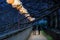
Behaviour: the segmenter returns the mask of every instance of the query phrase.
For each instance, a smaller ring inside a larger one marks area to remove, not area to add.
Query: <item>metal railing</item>
[[[59,6],[55,6],[51,8],[45,9],[44,10],[41,10],[41,14],[47,11],[47,10],[51,10],[51,12],[49,14],[45,14],[43,16],[38,17],[35,21],[32,22],[22,23],[20,25],[30,24],[30,23],[33,23],[48,15],[53,13],[54,12],[59,8]],[[12,26],[17,24],[18,25],[18,22],[12,24],[7,24],[7,26],[10,26],[9,28],[11,28]],[[25,18],[21,19],[20,21],[24,20]],[[56,7],[57,7],[57,8]],[[51,9],[52,9],[52,10]],[[10,25],[11,25],[11,26]]]

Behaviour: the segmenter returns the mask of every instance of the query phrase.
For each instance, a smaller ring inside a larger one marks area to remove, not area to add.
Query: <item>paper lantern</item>
[[[14,0],[7,0],[5,1],[9,4],[13,4],[14,2]]]

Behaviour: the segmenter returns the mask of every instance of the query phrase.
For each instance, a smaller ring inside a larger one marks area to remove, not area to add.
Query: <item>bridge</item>
[[[59,19],[60,15],[60,4],[58,0],[49,0],[43,1],[45,0],[38,0],[40,1],[36,0],[25,0],[27,1],[21,0],[21,1],[24,7],[25,8],[26,8],[29,14],[37,20],[31,21],[29,21],[26,16],[25,18],[23,14],[22,16],[19,11],[12,7],[12,5],[6,3],[6,0],[0,0],[0,40],[60,40],[60,24],[59,26],[60,22],[60,17]],[[33,29],[33,25],[40,25],[42,30],[40,31],[40,35],[38,35],[38,31],[36,28],[36,35],[33,34],[33,30],[31,29]]]

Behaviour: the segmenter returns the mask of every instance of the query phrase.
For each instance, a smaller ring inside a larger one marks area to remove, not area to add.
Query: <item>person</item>
[[[41,27],[42,26],[38,25],[38,33],[40,36]]]
[[[33,29],[31,30],[33,30],[33,34],[36,35],[36,25],[33,25]]]

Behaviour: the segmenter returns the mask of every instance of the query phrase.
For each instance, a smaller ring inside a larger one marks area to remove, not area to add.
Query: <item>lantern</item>
[[[14,0],[7,0],[5,1],[9,4],[13,4],[14,2]]]

